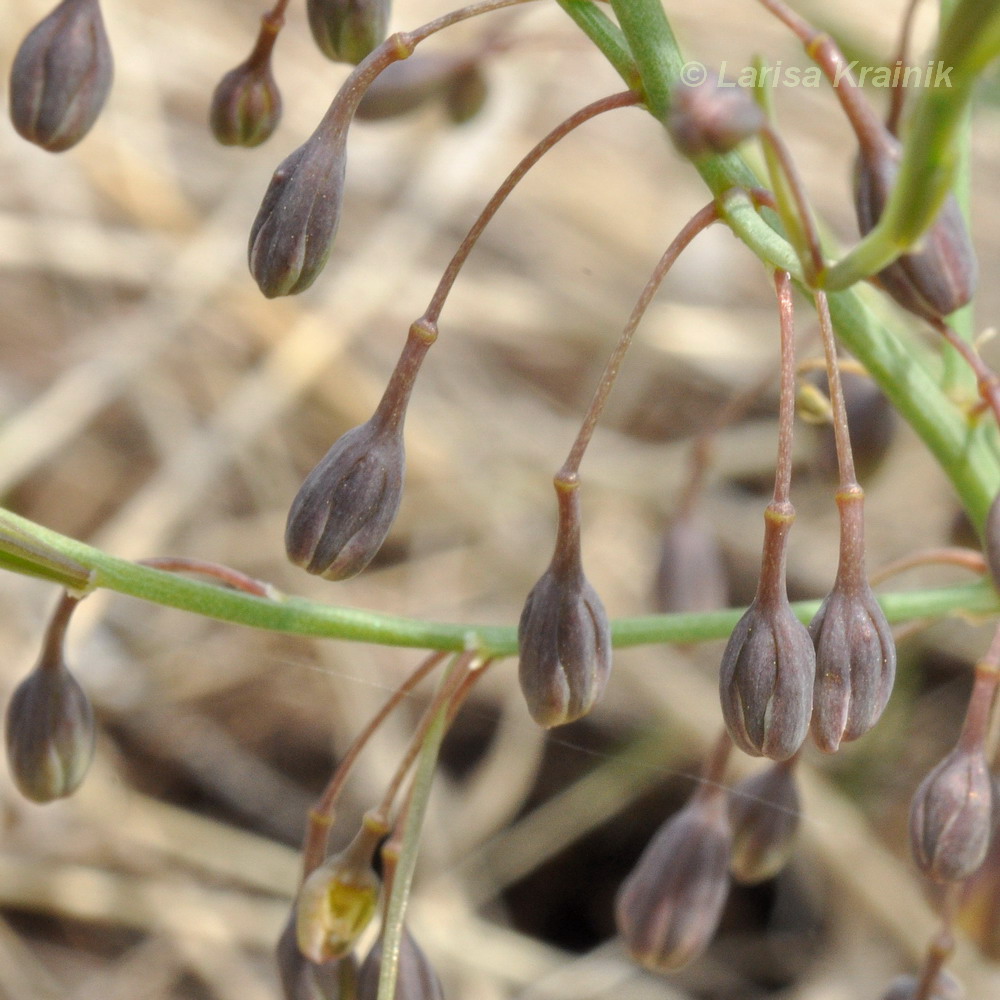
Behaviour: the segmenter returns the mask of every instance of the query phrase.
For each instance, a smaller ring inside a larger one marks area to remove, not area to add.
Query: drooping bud
[[[695,612],[717,610],[728,605],[728,583],[726,569],[716,536],[706,521],[693,511],[684,511],[671,522],[663,537],[654,586],[654,594],[657,609],[662,612]]]
[[[48,628],[40,658],[31,672],[15,690],[7,709],[6,722],[6,750],[11,773],[21,793],[35,802],[44,803],[72,794],[83,780],[94,754],[96,729],[91,701],[66,666],[63,656],[63,641],[70,616],[78,601],[68,596],[63,597]]]
[[[296,930],[296,914],[294,908],[278,941],[276,949],[276,960],[285,1000],[356,1000],[357,961],[352,953],[320,964],[312,962],[303,955],[298,945]]]
[[[330,60],[355,64],[360,62],[386,38],[390,9],[390,0],[307,0],[307,14],[313,38],[320,49]]]
[[[610,628],[603,604],[583,573],[580,544],[580,503],[576,477],[571,481],[555,480],[559,511],[556,546],[550,565],[528,595],[519,622],[519,680],[531,715],[540,726],[549,727],[566,724],[588,714],[603,693],[611,670]]]
[[[773,877],[785,866],[792,852],[800,821],[800,804],[793,771],[793,760],[778,763],[732,787],[729,794],[729,814],[733,837],[733,846],[730,869],[735,879],[743,884],[755,884]]]
[[[813,698],[812,735],[818,747],[826,753],[835,753],[841,742],[854,740],[865,734],[880,718],[891,693],[895,675],[896,659],[895,643],[888,622],[867,581],[864,564],[864,492],[856,486],[838,492],[837,501],[840,512],[840,556],[837,576],[832,590],[812,620],[809,631],[816,647],[816,676]]]
[[[346,168],[346,128],[329,130],[321,127],[306,142],[282,161],[273,176],[251,228],[248,253],[250,271],[262,292],[267,298],[300,293],[311,285],[326,263],[339,222]]]
[[[423,951],[416,942],[405,924],[400,941],[394,1000],[443,1000],[444,995],[439,978]],[[377,1000],[382,956],[382,940],[380,937],[362,964],[359,972],[357,1000]]]
[[[445,93],[445,106],[449,119],[455,124],[464,124],[478,115],[485,103],[488,95],[488,83],[479,63],[467,63],[456,71],[450,78]]]
[[[255,47],[248,59],[222,77],[213,94],[210,107],[210,127],[217,141],[224,145],[254,147],[262,143],[272,135],[281,118],[281,98],[271,69],[271,56],[277,35],[277,27],[265,17]]]
[[[795,617],[788,602],[785,580],[785,546],[794,514],[790,504],[770,504],[765,513],[765,537],[761,572],[756,596],[733,631],[723,655],[720,672],[720,693],[724,720],[736,745],[750,755],[786,760],[801,747],[809,728],[816,663],[813,644],[806,628]]]
[[[704,786],[681,811],[670,817],[653,838],[619,891],[615,908],[618,931],[632,957],[652,971],[665,972],[681,968],[702,953],[708,945],[718,925],[729,889],[728,869],[731,843],[725,796],[721,789]]]
[[[285,543],[289,560],[310,572],[332,580],[344,580],[361,572],[376,555],[389,532],[400,505],[405,467],[403,430],[406,407],[421,361],[436,337],[436,329],[428,323],[415,323],[374,417],[340,437],[305,480],[292,503],[286,524]]]
[[[967,747],[960,744],[928,774],[918,788],[911,803],[909,828],[912,854],[918,866],[926,876],[938,882],[963,881],[977,870],[985,857],[993,830],[993,790],[988,764],[981,746]]]
[[[692,159],[728,152],[740,143],[758,133],[765,122],[763,111],[742,87],[722,87],[716,74],[709,72],[701,82],[696,84],[677,84],[671,95],[671,104],[666,123],[668,131],[675,145],[682,154]]]
[[[10,115],[15,128],[21,136],[51,152],[65,151],[82,139],[91,128],[105,103],[113,78],[113,60],[98,0],[65,0],[31,30],[22,43],[13,62],[10,81]]]
[[[888,989],[882,996],[882,1000],[919,1000],[922,996],[929,1000],[965,1000],[965,991],[957,979],[946,970],[941,970],[937,974],[929,993],[925,994],[920,993],[921,980],[917,977],[910,975],[898,976],[890,985]]]
[[[328,858],[310,874],[303,884],[296,902],[296,937],[300,951],[308,960],[318,965],[347,956],[376,912],[380,891],[380,882],[372,867],[374,853],[385,832],[384,826],[372,823],[367,819],[352,842],[344,851]]]
[[[933,224],[922,237],[920,249],[900,257],[878,274],[880,283],[899,305],[918,316],[932,320],[949,315],[969,302],[975,291],[978,274],[977,261],[965,223],[955,198],[949,195],[945,200]],[[860,231],[863,236],[873,229],[881,217],[899,173],[901,147],[897,140],[886,132],[877,139],[870,137],[860,151],[855,172],[855,206]]]

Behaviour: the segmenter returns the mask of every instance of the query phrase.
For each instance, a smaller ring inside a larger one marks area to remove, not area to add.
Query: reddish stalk
[[[953,547],[944,547],[923,550],[887,564],[871,575],[870,582],[872,586],[881,584],[893,576],[915,568],[933,565],[953,565],[979,575],[987,573],[987,566],[983,554],[977,550]]]
[[[435,327],[448,296],[459,273],[480,236],[497,211],[516,186],[531,168],[562,139],[582,124],[605,112],[637,104],[642,98],[634,92],[624,91],[598,100],[584,107],[559,124],[534,146],[507,176],[483,209],[447,266],[421,320]]]
[[[355,739],[338,765],[315,806],[311,809],[303,846],[303,881],[321,864],[326,855],[328,835],[333,822],[334,812],[338,798],[354,764],[369,740],[389,715],[415,688],[426,677],[450,654],[443,652],[436,652],[427,657],[403,682],[392,694]]]
[[[607,363],[577,437],[564,464],[555,477],[557,483],[572,484],[577,480],[579,466],[636,330],[659,286],[677,258],[696,236],[719,218],[718,206],[713,202],[702,208],[681,230],[661,257],[641,293]]]
[[[138,564],[163,571],[177,573],[190,573],[208,577],[234,589],[256,596],[271,599],[275,598],[275,590],[270,584],[257,580],[229,567],[211,562],[193,558],[169,557],[154,557],[138,560]]]

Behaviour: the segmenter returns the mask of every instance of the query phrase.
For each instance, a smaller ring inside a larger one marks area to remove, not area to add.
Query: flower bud
[[[763,111],[742,87],[721,87],[716,73],[708,73],[702,82],[694,85],[678,84],[673,90],[666,125],[674,144],[682,154],[692,159],[728,152],[740,143],[758,133],[765,121]]]
[[[313,963],[303,955],[298,945],[296,931],[296,914],[294,908],[280,936],[276,949],[276,960],[285,1000],[356,1000],[357,961],[352,954],[320,964]]]
[[[559,521],[555,551],[550,565],[528,595],[519,622],[519,679],[530,713],[538,724],[547,728],[571,722],[587,714],[603,693],[611,670],[610,628],[602,602],[583,574],[580,547],[580,505],[577,482],[567,483],[557,479],[556,488],[559,507]]]
[[[380,892],[380,882],[372,867],[372,857],[385,830],[366,822],[350,845],[342,852],[328,858],[310,874],[303,884],[296,903],[296,937],[300,951],[310,961],[319,965],[347,955],[376,912]]]
[[[289,511],[285,539],[289,560],[310,572],[331,580],[347,579],[361,572],[374,558],[388,534],[401,501],[405,459],[402,425],[388,424],[377,415],[366,423],[347,432],[337,441],[307,477],[295,498]]]
[[[7,709],[6,722],[6,748],[11,774],[23,795],[36,802],[45,803],[72,794],[83,780],[94,754],[96,731],[93,711],[89,698],[66,666],[63,658],[62,645],[69,616],[78,601],[67,596],[62,599],[49,627],[41,656],[33,670],[16,688]]]
[[[725,565],[715,534],[705,520],[693,512],[683,512],[669,525],[661,543],[659,563],[654,586],[656,608],[662,612],[693,612],[717,610],[728,605],[728,583]]]
[[[696,794],[690,803],[668,820],[655,835],[619,891],[616,902],[616,923],[624,944],[634,959],[653,971],[664,972],[679,969],[705,951],[718,925],[729,889],[728,869],[731,841],[724,794],[716,788]]]
[[[839,579],[808,627],[816,648],[816,672],[811,730],[818,747],[826,753],[836,753],[841,741],[852,741],[865,734],[880,718],[891,693],[895,674],[896,656],[894,640],[886,618],[866,580],[851,585]]]
[[[926,876],[938,882],[961,881],[972,875],[979,867],[985,857],[993,830],[993,806],[992,783],[987,762],[981,748],[966,749],[961,743],[925,777],[915,794],[910,809],[910,840],[914,860]]]
[[[969,302],[975,291],[978,273],[977,261],[965,223],[954,197],[949,195],[945,200],[934,222],[921,239],[921,249],[902,256],[878,274],[880,283],[899,305],[918,316],[932,320],[949,315]],[[901,148],[897,140],[886,133],[877,144],[873,142],[861,150],[855,171],[855,205],[860,232],[865,235],[873,229],[881,217],[899,172]]]
[[[306,143],[291,153],[279,166],[273,176],[251,228],[248,253],[250,271],[264,295],[269,298],[302,292],[312,284],[326,263],[338,225],[343,194],[346,160],[346,126],[329,131],[321,126]]]
[[[455,124],[463,124],[472,119],[480,112],[488,96],[488,86],[486,78],[478,64],[471,63],[463,66],[450,77],[445,93],[445,106],[449,119]]]
[[[436,325],[422,319],[412,324],[404,347],[375,415],[366,423],[347,432],[332,447],[306,479],[293,502],[287,520],[285,539],[288,558],[308,571],[332,580],[344,580],[362,571],[376,555],[388,533],[400,505],[405,466],[403,427],[409,398],[422,361],[437,336]]]
[[[886,618],[865,577],[863,491],[856,486],[838,492],[841,535],[839,567],[834,587],[812,620],[809,631],[816,648],[816,678],[814,687],[811,729],[816,744],[824,752],[835,753],[842,741],[851,741],[865,734],[880,718],[891,693],[895,675],[896,659],[895,643]]]
[[[920,993],[920,979],[911,975],[898,976],[891,984],[888,989],[882,996],[882,1000],[922,1000],[925,996],[925,1000],[964,1000],[965,992],[958,980],[945,970],[941,970],[937,974],[929,993],[925,995]]]
[[[793,515],[778,509],[772,503],[766,512],[764,552],[757,594],[732,633],[722,658],[720,673],[720,693],[724,719],[735,744],[748,754],[786,760],[800,748],[809,729],[816,664],[813,644],[806,628],[795,618],[788,601],[785,586],[785,542]]]
[[[390,8],[390,0],[307,0],[307,15],[314,40],[322,52],[331,60],[357,64],[386,39]]]
[[[729,794],[729,815],[733,837],[733,849],[729,867],[735,879],[744,884],[755,884],[774,877],[786,864],[792,852],[800,821],[800,804],[791,762],[781,762],[733,786]]]
[[[98,0],[65,0],[31,30],[22,43],[13,62],[10,81],[10,115],[15,128],[21,136],[51,152],[58,152],[70,148],[85,136],[103,108],[113,78],[113,60]]]
[[[254,147],[266,141],[273,133],[281,118],[281,98],[271,68],[271,54],[276,36],[275,29],[264,22],[255,49],[247,60],[223,76],[213,93],[210,109],[210,127],[217,141],[223,145]]]
[[[422,950],[404,924],[400,942],[394,1000],[443,1000],[444,995],[439,978]],[[357,1000],[376,1000],[381,970],[382,942],[381,937],[375,944],[362,964],[359,972]]]

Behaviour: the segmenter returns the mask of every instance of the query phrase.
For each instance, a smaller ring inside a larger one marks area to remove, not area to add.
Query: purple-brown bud
[[[551,727],[571,722],[587,714],[603,693],[611,670],[610,628],[603,604],[583,573],[580,548],[580,505],[577,482],[556,481],[556,489],[559,507],[559,520],[555,550],[550,565],[528,595],[519,622],[519,679],[530,713],[540,726]]]
[[[703,81],[697,84],[679,84],[673,90],[666,125],[674,144],[682,154],[692,159],[728,152],[745,140],[757,134],[766,121],[762,110],[743,87],[721,87],[717,76],[710,72]]]
[[[374,558],[388,534],[401,502],[405,460],[402,425],[392,425],[377,415],[366,423],[347,432],[337,441],[307,477],[292,503],[287,520],[285,542],[289,560],[310,572],[331,580],[343,580],[360,573]]]
[[[733,837],[733,846],[730,869],[734,879],[745,884],[755,884],[773,877],[785,866],[791,855],[800,823],[800,804],[791,761],[778,763],[732,787],[729,794],[729,814]]]
[[[863,530],[863,491],[857,487],[837,494],[841,523],[840,561],[835,585],[808,627],[816,648],[816,678],[814,687],[811,731],[818,747],[826,753],[835,753],[841,742],[854,740],[865,734],[880,718],[891,693],[895,676],[896,652],[891,629],[865,577]]]
[[[357,64],[386,39],[391,4],[388,0],[307,0],[307,15],[314,40],[322,52],[331,60]]]
[[[285,1000],[356,1000],[357,962],[353,954],[319,964],[312,962],[303,955],[298,945],[296,930],[296,914],[294,908],[278,941],[276,949],[276,960]]]
[[[11,773],[21,793],[35,802],[43,803],[71,795],[81,783],[93,758],[96,734],[94,715],[89,698],[65,664],[62,651],[63,640],[70,615],[77,601],[67,596],[60,603],[49,626],[40,659],[31,672],[14,691],[6,714],[6,750]]]
[[[949,315],[969,302],[975,291],[978,274],[977,261],[965,223],[955,198],[949,195],[945,200],[934,222],[921,239],[921,249],[902,256],[878,274],[885,289],[902,307],[919,316],[932,320]],[[855,205],[860,232],[865,235],[873,229],[881,217],[899,173],[901,147],[895,138],[886,133],[877,141],[868,142],[860,153],[855,170]]]
[[[724,719],[735,744],[746,753],[781,760],[789,759],[801,746],[809,729],[816,664],[814,647],[808,631],[795,617],[788,602],[785,586],[785,544],[793,515],[788,504],[782,507],[771,504],[765,515],[765,536],[763,560],[757,594],[732,633],[722,658],[720,673],[720,693]]]
[[[661,612],[695,612],[716,610],[728,606],[728,583],[725,565],[716,537],[710,526],[694,512],[684,512],[669,525],[663,537],[654,587],[656,607]]]
[[[964,747],[961,742],[925,778],[913,797],[910,814],[910,840],[914,860],[925,875],[938,882],[963,881],[978,869],[986,855],[993,829],[993,787],[988,765],[981,747]]]
[[[347,956],[375,914],[380,894],[380,882],[372,867],[372,859],[379,842],[385,833],[385,827],[366,821],[355,838],[345,850],[328,858],[307,877],[300,890],[296,903],[296,937],[299,949],[305,958],[318,965]]]
[[[691,802],[667,821],[655,835],[619,891],[616,902],[616,919],[619,933],[632,957],[652,971],[665,972],[681,968],[703,952],[717,929],[729,888],[728,870],[731,842],[725,795],[718,789],[711,788],[695,795]]]
[[[407,404],[422,361],[438,334],[435,325],[422,320],[412,324],[408,338],[375,415],[368,421],[342,435],[307,477],[290,507],[284,539],[289,560],[312,573],[334,580],[344,580],[361,572],[374,558],[388,534],[400,505],[405,467],[403,430]]]
[[[444,994],[439,978],[423,951],[416,942],[405,924],[400,941],[394,1000],[443,1000]],[[357,1000],[377,1000],[382,954],[382,939],[380,938],[375,944],[362,964],[359,972]]]
[[[946,970],[941,970],[936,974],[934,982],[928,994],[920,994],[921,979],[911,975],[900,976],[893,980],[888,989],[883,995],[881,1000],[916,1000],[924,996],[928,1000],[964,1000],[966,994],[959,981]]]
[[[210,126],[217,141],[224,145],[254,147],[264,142],[272,135],[280,120],[282,107],[280,95],[271,68],[271,55],[277,31],[265,20],[254,50],[248,59],[222,77],[213,94],[210,109]]]
[[[65,0],[29,32],[15,55],[10,77],[10,115],[15,128],[22,137],[53,153],[68,149],[82,139],[93,125],[104,105],[113,78],[113,60],[98,0]]]
[[[264,295],[269,298],[302,292],[311,285],[325,265],[338,227],[344,186],[346,159],[346,127],[329,130],[321,126],[306,143],[291,153],[279,166],[273,176],[251,228],[248,253],[250,271]]]

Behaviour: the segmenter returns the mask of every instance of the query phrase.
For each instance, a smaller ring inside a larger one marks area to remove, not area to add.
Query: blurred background
[[[511,624],[549,557],[556,513],[551,487],[613,342],[659,253],[708,196],[648,114],[624,109],[585,125],[535,168],[487,230],[452,293],[409,409],[407,490],[398,522],[376,563],[350,583],[318,581],[286,564],[282,539],[286,510],[302,478],[340,434],[370,416],[406,335],[463,235],[502,177],[548,128],[621,83],[554,3],[539,3],[437,36],[425,48],[459,50],[499,24],[517,41],[485,65],[490,92],[479,116],[455,128],[438,106],[352,131],[344,219],[327,271],[299,298],[265,301],[245,268],[247,230],[275,165],[309,135],[346,73],[315,50],[301,6],[293,4],[274,56],[285,119],[269,143],[253,151],[217,147],[205,126],[214,83],[249,53],[263,6],[247,2],[103,3],[117,68],[107,110],[82,145],[52,157],[0,126],[0,489],[9,508],[125,558],[180,554],[229,564],[295,595],[434,620]],[[722,645],[621,651],[606,698],[589,719],[547,734],[530,723],[510,660],[493,666],[452,728],[432,800],[411,910],[411,927],[454,998],[876,999],[895,973],[913,969],[936,922],[907,855],[906,814],[914,786],[952,745],[990,625],[956,620],[905,630],[896,692],[878,729],[832,758],[806,752],[801,843],[787,872],[760,887],[734,890],[716,945],[687,971],[662,979],[635,968],[613,937],[613,895],[655,829],[685,801],[720,722],[715,677]],[[68,659],[96,703],[101,726],[96,766],[75,798],[42,808],[23,801],[0,768],[0,998],[273,1000],[280,994],[271,953],[297,883],[304,818],[339,756],[420,654],[260,633],[97,592],[83,604],[70,629]],[[642,325],[582,469],[585,570],[613,617],[651,613],[661,542],[688,477],[691,440],[729,400],[773,373],[778,350],[773,295],[764,268],[719,226],[684,254]],[[752,598],[774,458],[776,398],[772,381],[719,436],[699,512],[720,538],[732,605]],[[892,443],[866,481],[870,568],[954,537],[958,508],[942,475],[905,426],[890,430],[883,412],[871,433]],[[845,244],[856,238],[850,203],[851,139],[828,87],[776,90],[777,112],[816,207]],[[834,579],[837,526],[824,435],[799,424],[790,579],[793,598],[822,597]],[[747,66],[755,54],[806,67],[801,47],[750,0],[711,0],[670,10],[686,52],[709,65]],[[6,696],[32,664],[55,596],[51,586],[5,574],[0,581],[0,690]],[[984,273],[979,328],[997,314],[998,114],[987,87],[977,115],[975,234]],[[376,737],[353,778],[331,843],[340,847],[389,779],[426,698],[416,695]],[[955,963],[974,998],[997,995],[999,861],[988,863]],[[805,11],[874,63],[890,61],[900,12],[854,1]],[[8,0],[0,46],[3,66],[49,6],[40,0]],[[399,0],[393,26],[410,28],[444,11],[438,0]],[[891,586],[936,585],[964,578],[942,569],[912,573]],[[801,310],[802,355],[818,353],[810,311]],[[760,767],[739,759],[732,778]]]

